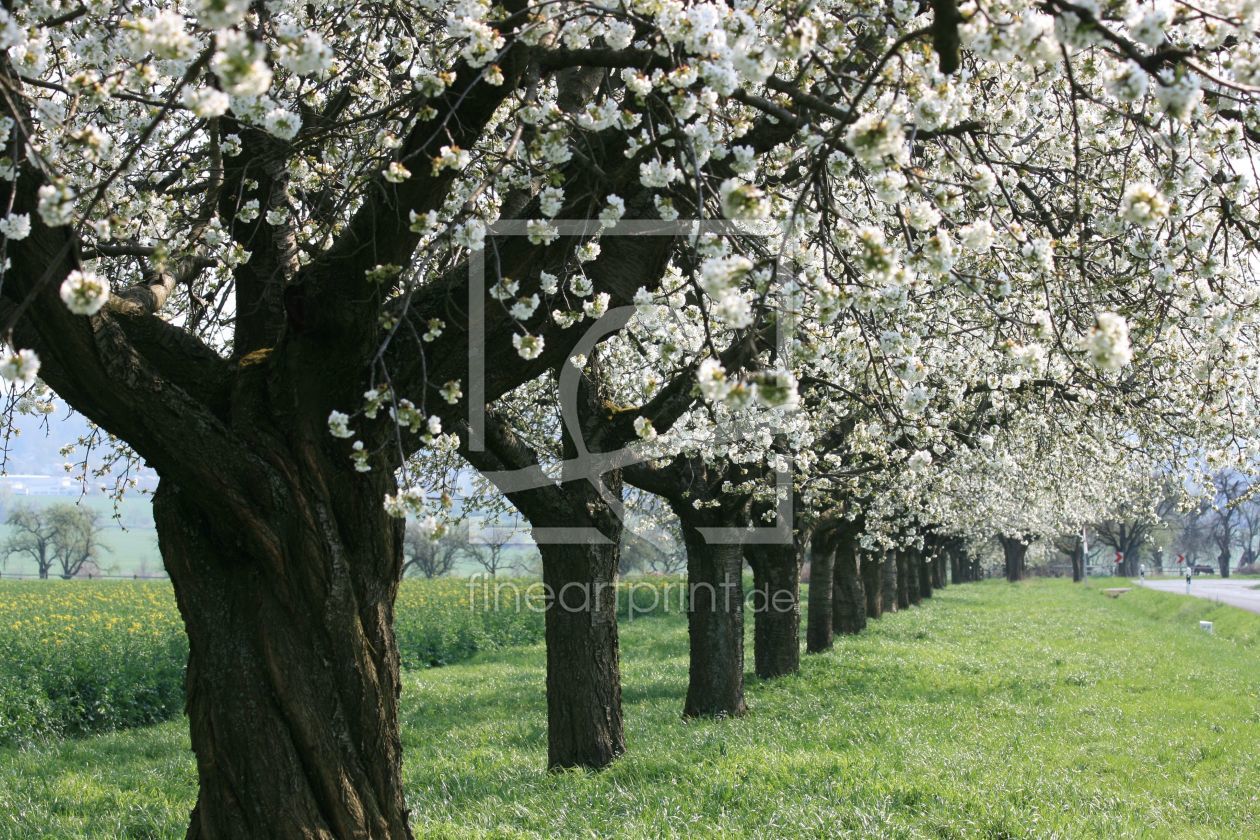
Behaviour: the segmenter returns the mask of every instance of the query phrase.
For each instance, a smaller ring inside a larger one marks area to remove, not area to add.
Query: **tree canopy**
[[[330,836],[407,836],[396,722],[398,667],[389,624],[403,553],[403,516],[440,530],[465,460],[534,527],[581,529],[585,547],[543,550],[544,579],[564,584],[615,577],[627,483],[664,498],[680,523],[690,572],[737,584],[743,559],[713,535],[744,539],[754,523],[768,540],[748,549],[758,592],[791,594],[780,615],[758,615],[758,672],[770,677],[794,667],[799,561],[811,538],[860,521],[865,549],[893,550],[998,534],[1021,568],[1020,544],[1102,518],[1136,473],[1251,469],[1255,457],[1258,198],[1254,148],[1260,137],[1260,6],[1251,0],[1208,2],[754,2],[390,2],[6,0],[0,19],[4,199],[0,289],[10,410],[34,410],[60,397],[160,475],[154,514],[192,644],[189,709],[203,788],[190,836],[274,836],[280,825],[325,825]],[[607,763],[622,749],[614,616],[599,602],[582,617],[548,615],[552,764]],[[721,683],[727,699],[688,710],[742,712],[742,616],[693,617],[693,687]],[[307,778],[309,786],[261,806],[269,779]],[[251,732],[292,732],[295,742],[250,743]],[[856,603],[848,553],[835,563]],[[258,802],[241,802],[232,791],[256,784]],[[310,721],[339,721],[335,738]]]

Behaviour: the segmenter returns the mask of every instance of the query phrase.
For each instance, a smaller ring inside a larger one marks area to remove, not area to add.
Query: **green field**
[[[751,714],[740,720],[687,722],[679,717],[686,680],[686,624],[677,616],[625,622],[622,635],[628,754],[604,773],[545,774],[543,651],[539,644],[486,653],[453,667],[408,672],[402,704],[409,802],[418,836],[725,836],[1239,838],[1260,832],[1260,617],[1162,593],[1134,591],[1117,600],[1061,581],[1013,586],[995,582],[947,588],[922,608],[885,617],[865,635],[843,639],[830,654],[807,657],[800,675],[769,683],[749,682]],[[181,721],[126,732],[0,751],[0,838],[179,838],[195,793],[193,767]],[[1198,632],[1197,619],[1212,610],[1218,635]]]

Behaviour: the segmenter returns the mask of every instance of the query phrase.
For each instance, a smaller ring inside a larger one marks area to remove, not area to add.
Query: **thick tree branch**
[[[458,174],[450,168],[436,169],[431,163],[443,146],[473,149],[495,112],[513,92],[526,69],[529,50],[513,37],[515,27],[524,22],[522,0],[513,0],[505,5],[512,16],[501,26],[508,43],[497,62],[506,80],[495,86],[484,81],[484,70],[462,64],[455,70],[455,80],[438,100],[428,103],[435,115],[411,128],[398,153],[398,160],[413,174],[401,183],[389,183],[382,174],[372,180],[363,204],[331,247],[301,272],[294,287],[285,295],[289,326],[293,332],[304,336],[324,354],[349,354],[362,362],[374,356],[378,315],[388,289],[368,278],[368,272],[377,265],[408,265],[421,236],[411,230],[411,213],[422,214],[441,206]]]
[[[275,225],[267,217],[269,209],[286,207],[288,145],[260,130],[224,117],[223,127],[241,137],[242,152],[225,160],[222,182],[217,194],[207,197],[217,205],[217,213],[225,230],[251,256],[233,270],[236,300],[233,351],[238,358],[254,351],[275,345],[284,324],[283,291],[297,271],[297,246],[292,224],[287,218]],[[249,201],[257,201],[257,208],[250,218],[243,217],[242,209]]]
[[[698,402],[697,373],[702,360],[695,360],[677,373],[647,402],[636,408],[618,408],[610,406],[605,422],[600,425],[597,443],[606,450],[623,447],[638,437],[632,425],[637,418],[643,417],[650,421],[657,432],[666,432],[685,413]],[[763,349],[773,327],[763,322],[761,326],[738,335],[718,357],[718,361],[729,374],[735,373],[749,365]]]
[[[473,466],[489,478],[521,513],[532,523],[544,522],[558,511],[566,509],[565,497],[558,484],[543,471],[536,454],[515,432],[503,418],[492,412],[487,412],[485,426],[485,450],[471,450],[468,446],[468,427],[460,423],[459,432],[461,441],[460,454]],[[532,487],[523,491],[513,484],[500,483],[509,472],[532,474]]]

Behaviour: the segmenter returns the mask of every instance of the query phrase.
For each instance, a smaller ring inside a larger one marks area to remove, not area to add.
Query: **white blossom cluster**
[[[442,313],[408,321],[408,304],[476,260],[488,265],[517,244],[543,256],[487,280],[487,307],[506,314],[512,329],[486,337],[523,364],[552,361],[569,332],[629,305],[636,315],[600,349],[613,404],[639,410],[681,375],[694,383],[693,402],[669,421],[638,413],[631,444],[656,461],[684,455],[739,464],[757,476],[786,463],[812,505],[858,496],[891,521],[899,511],[962,523],[962,514],[941,500],[979,492],[966,475],[994,475],[986,487],[1024,484],[1044,441],[1097,459],[1141,430],[1152,448],[1192,438],[1214,452],[1243,452],[1255,413],[1260,209],[1254,163],[1260,128],[1260,5],[1248,0],[1126,4],[1008,1],[962,3],[960,69],[947,75],[928,38],[929,4],[873,2],[801,5],[630,0],[519,4],[520,15],[485,0],[425,0],[408,8],[365,3],[221,0],[86,2],[77,16],[51,0],[36,0],[0,14],[0,41],[31,109],[21,130],[9,116],[0,131],[23,155],[0,160],[0,177],[29,167],[43,178],[31,210],[0,217],[6,249],[54,228],[74,228],[84,263],[56,286],[70,313],[98,317],[123,290],[192,259],[200,272],[172,290],[163,316],[230,354],[235,272],[256,256],[248,231],[283,244],[283,270],[294,276],[342,238],[363,205],[388,197],[415,249],[358,273],[382,301],[380,360],[404,345],[421,356],[459,333]],[[387,387],[385,361],[368,370],[369,391],[326,418],[355,470],[398,464],[372,430],[389,425],[415,449],[452,451],[450,413],[460,409],[470,382],[442,375],[407,393]],[[680,224],[667,260],[609,271],[621,223],[649,220]],[[531,432],[555,428],[557,404],[547,378],[504,398],[502,408]],[[4,354],[0,374],[25,387],[35,380],[39,359],[23,349]],[[389,503],[396,512],[426,511],[426,488],[407,485]],[[502,220],[523,221],[518,244],[493,232]],[[691,232],[692,220],[727,223],[726,234]],[[480,118],[445,119],[445,108],[483,109]],[[743,341],[756,347],[734,363],[722,354]],[[1062,419],[1061,429],[1022,421],[1027,415]],[[581,236],[567,232],[573,219],[592,222]],[[1089,459],[1059,465],[1078,476]]]

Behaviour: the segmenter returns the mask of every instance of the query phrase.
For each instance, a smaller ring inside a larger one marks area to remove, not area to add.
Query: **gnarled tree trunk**
[[[922,554],[916,549],[906,550],[906,577],[908,605],[920,606],[923,598],[922,588],[923,562]]]
[[[544,620],[547,655],[548,768],[604,767],[624,752],[616,604],[616,588],[623,523],[615,507],[622,495],[622,473],[586,474],[567,466],[557,483],[549,480],[539,467],[538,456],[497,413],[489,412],[485,417],[486,449],[477,451],[463,450],[466,458],[485,473],[529,521],[541,555],[544,587],[548,601]],[[598,385],[585,375],[578,385],[580,422],[588,423],[598,402]],[[567,430],[562,439],[563,451],[570,464],[574,462],[577,444]],[[591,370],[599,364],[592,353]],[[529,477],[522,487],[517,482],[521,477]]]
[[[883,608],[883,569],[884,563],[882,555],[874,553],[864,553],[860,561],[860,572],[862,579],[865,596],[866,615],[868,619],[881,619]]]
[[[548,767],[604,767],[625,751],[620,685],[618,632],[616,610],[616,582],[620,551],[616,541],[603,544],[538,544],[542,559],[544,585],[551,599],[545,614],[547,661]]]
[[[896,612],[900,607],[899,599],[898,570],[897,551],[885,552],[881,565],[881,599],[883,612]]]
[[[928,599],[932,597],[933,589],[933,572],[935,564],[934,558],[925,552],[918,555],[919,579],[919,589],[920,599]]]
[[[808,653],[822,652],[833,647],[833,612],[834,588],[840,586],[834,572],[839,534],[837,527],[819,527],[814,533],[810,549],[809,603],[806,648]]]
[[[631,484],[665,498],[680,521],[687,558],[688,589],[689,679],[683,714],[688,717],[719,717],[743,715],[747,710],[744,694],[744,623],[745,601],[743,586],[744,544],[739,540],[749,523],[751,499],[725,491],[729,481],[744,477],[742,467],[731,463],[709,464],[700,459],[679,457],[665,465],[634,464],[626,468],[624,476]],[[706,502],[698,508],[696,501]]]
[[[690,655],[689,680],[683,715],[692,717],[740,716],[747,711],[744,696],[744,641],[743,546],[736,544],[709,543],[699,529],[706,523],[684,504],[678,506],[687,556],[688,592],[688,626]],[[728,526],[733,529],[739,525],[736,519]]]
[[[1003,548],[1004,556],[1006,577],[1009,582],[1017,582],[1023,580],[1025,573],[1025,560],[1028,547],[1027,543],[1017,537],[1008,537],[1002,536],[1000,541]]]
[[[754,571],[754,589],[752,603],[754,614],[754,647],[755,673],[762,678],[772,678],[794,673],[799,670],[800,655],[799,634],[800,613],[799,604],[799,581],[800,563],[798,549],[794,543],[751,545],[745,546],[745,553]]]
[[[860,574],[857,535],[855,531],[849,530],[840,534],[835,555],[835,578],[833,612],[834,632],[842,634],[857,634],[866,628],[866,598]]]
[[[1218,556],[1218,562],[1221,578],[1230,578],[1230,569],[1231,557],[1229,549],[1227,548],[1220,552]]]
[[[389,839],[410,838],[401,777],[401,747],[398,733],[399,661],[393,633],[393,608],[401,565],[402,522],[387,517],[380,503],[383,481],[325,467],[312,453],[300,453],[288,463],[305,469],[275,469],[265,492],[239,487],[242,498],[262,497],[254,519],[224,520],[206,502],[215,491],[162,479],[153,501],[160,545],[190,642],[186,703],[200,786],[187,837],[232,840],[272,838]]]

